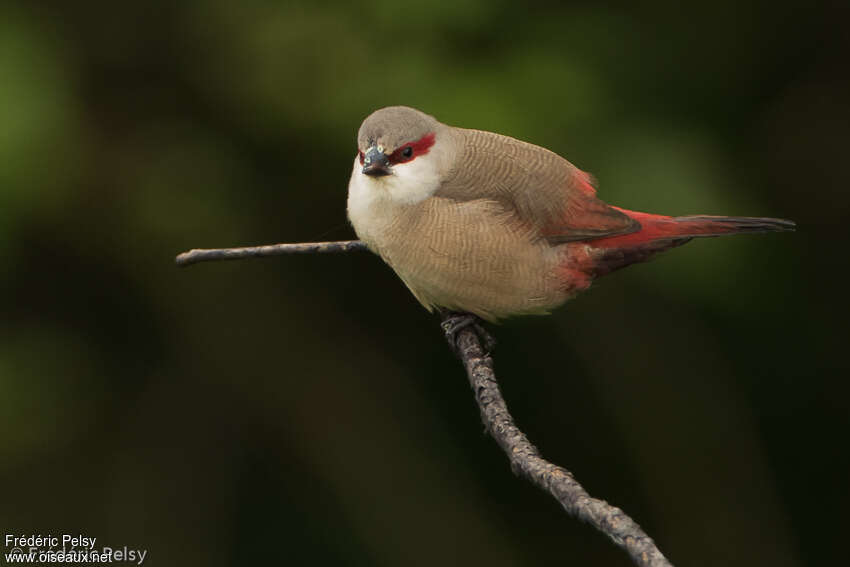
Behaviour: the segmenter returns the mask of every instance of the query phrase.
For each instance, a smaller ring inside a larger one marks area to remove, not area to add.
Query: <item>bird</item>
[[[357,135],[357,151],[348,187],[347,215],[359,239],[391,267],[426,310],[475,317],[494,323],[513,316],[547,314],[584,290],[597,278],[697,238],[732,234],[795,230],[795,222],[776,218],[696,215],[670,216],[633,211],[607,204],[598,197],[594,178],[551,150],[515,138],[486,131],[450,126],[419,110],[404,105],[379,108],[364,119]]]

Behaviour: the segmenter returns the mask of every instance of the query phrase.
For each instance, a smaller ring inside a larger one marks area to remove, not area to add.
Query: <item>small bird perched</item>
[[[595,278],[688,242],[691,238],[750,232],[786,231],[795,229],[792,221],[769,218],[703,216],[674,217],[631,211],[609,205],[597,198],[592,177],[548,149],[498,134],[449,126],[414,108],[395,106],[377,110],[364,120],[357,135],[358,152],[349,184],[348,216],[359,238],[393,268],[423,306],[473,314],[492,322],[509,316],[547,313],[588,287]]]

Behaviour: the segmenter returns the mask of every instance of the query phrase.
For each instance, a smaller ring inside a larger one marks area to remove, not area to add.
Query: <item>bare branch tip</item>
[[[592,496],[583,488],[569,471],[546,460],[518,427],[508,409],[499,387],[493,367],[493,360],[489,353],[483,356],[482,335],[489,336],[467,322],[463,327],[457,328],[459,314],[448,312],[443,314],[443,328],[464,365],[486,430],[508,456],[512,470],[554,497],[569,515],[589,523],[627,553],[635,564],[650,567],[672,567],[650,537],[622,510]]]
[[[175,259],[175,263],[182,267],[204,261],[223,260],[231,260],[256,257],[266,257],[280,255],[293,254],[337,253],[361,250],[367,250],[366,243],[357,240],[349,241],[314,242],[298,243],[288,243],[246,247],[211,249],[192,249],[178,255]]]

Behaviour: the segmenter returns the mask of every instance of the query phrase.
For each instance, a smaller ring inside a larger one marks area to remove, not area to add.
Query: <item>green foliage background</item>
[[[591,492],[629,511],[677,565],[833,565],[842,560],[848,524],[846,228],[848,213],[848,10],[845,3],[653,2],[635,6],[459,0],[444,3],[211,1],[125,3],[53,1],[0,6],[0,473],[3,533],[81,532],[109,545],[147,548],[151,565],[618,565],[630,564],[605,538],[567,517],[548,497],[513,477],[503,456],[483,432],[462,370],[446,348],[437,327],[385,265],[370,255],[291,257],[175,269],[171,258],[186,248],[351,238],[344,206],[357,128],[368,112],[391,103],[416,106],[451,124],[497,131],[548,146],[599,177],[601,197],[623,207],[673,214],[729,214],[789,217],[800,223],[798,233],[701,241],[607,278],[551,317],[518,319],[498,327],[497,371],[517,420],[548,457],[572,470]]]

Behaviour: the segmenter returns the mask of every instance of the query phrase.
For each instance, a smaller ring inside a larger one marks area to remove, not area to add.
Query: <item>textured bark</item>
[[[492,358],[487,351],[493,344],[483,345],[479,334],[483,332],[479,325],[467,325],[452,333],[453,346],[464,365],[487,431],[505,452],[515,473],[524,477],[553,496],[569,514],[588,523],[607,536],[630,555],[636,565],[651,567],[663,567],[672,565],[656,547],[654,541],[622,510],[602,500],[591,497],[567,470],[545,460],[514,422],[496,380]],[[284,244],[239,248],[209,249],[194,249],[177,256],[176,263],[181,267],[204,261],[227,260],[288,254],[321,253],[336,253],[367,249],[363,241],[348,241]],[[447,313],[443,318],[457,317],[457,313]]]
[[[569,471],[545,460],[516,424],[508,409],[496,379],[492,357],[485,350],[474,327],[468,326],[457,332],[457,352],[464,365],[487,431],[496,441],[506,454],[515,473],[524,477],[553,496],[570,515],[587,522],[606,535],[618,546],[625,550],[637,565],[655,567],[672,566],[658,549],[652,539],[641,529],[639,525],[620,509],[604,501],[591,497]]]

